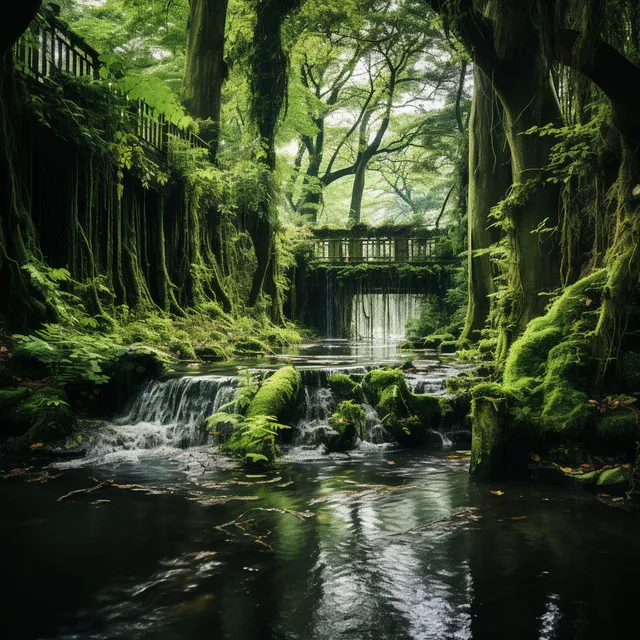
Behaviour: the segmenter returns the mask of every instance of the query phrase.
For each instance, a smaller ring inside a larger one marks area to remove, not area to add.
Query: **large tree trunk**
[[[246,227],[252,239],[258,263],[254,277],[249,301],[250,305],[254,306],[263,290],[272,297],[272,319],[279,322],[283,319],[281,302],[282,298],[277,283],[278,257],[274,241],[274,226],[277,216],[275,197],[276,188],[272,181],[276,165],[275,135],[280,115],[285,99],[287,87],[287,71],[288,61],[282,46],[281,27],[288,14],[300,5],[301,0],[259,0],[257,7],[257,21],[254,33],[251,76],[252,94],[252,117],[258,131],[264,152],[260,159],[263,164],[265,188],[261,189],[261,199],[255,210],[247,213]]]
[[[210,127],[204,127],[201,133],[210,145],[210,157],[215,161],[219,145],[222,89],[227,71],[224,59],[225,30],[228,0],[191,0],[191,5],[187,36],[186,66],[184,78],[183,101],[190,113],[195,117],[210,121]]]
[[[514,189],[521,194],[506,213],[508,225],[511,229],[512,255],[515,265],[509,281],[508,295],[511,307],[507,310],[502,338],[504,347],[508,347],[512,340],[523,331],[529,321],[543,313],[548,300],[545,294],[554,290],[560,285],[560,253],[557,233],[553,231],[557,226],[560,186],[543,182],[537,183],[549,161],[550,150],[557,141],[551,136],[527,135],[529,128],[550,124],[561,126],[561,115],[557,97],[544,61],[537,53],[523,51],[517,58],[497,64],[493,74],[494,86],[504,108],[505,121],[511,156]]]
[[[486,75],[476,66],[474,70],[474,92],[469,127],[469,192],[467,213],[468,223],[468,246],[469,298],[466,322],[462,338],[476,339],[479,331],[485,327],[490,311],[490,295],[495,292],[494,275],[490,256],[486,254],[473,255],[486,249],[499,240],[501,231],[491,225],[493,221],[489,218],[490,210],[505,198],[512,181],[509,150],[503,127],[503,112],[492,85]]]

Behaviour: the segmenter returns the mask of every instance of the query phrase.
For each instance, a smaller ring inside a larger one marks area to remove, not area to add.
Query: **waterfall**
[[[357,293],[353,299],[351,333],[351,338],[355,340],[365,339],[377,342],[399,341],[406,337],[406,323],[409,318],[420,316],[423,296],[409,293]]]
[[[114,424],[100,429],[87,442],[87,461],[111,462],[115,460],[135,458],[141,450],[157,450],[181,448],[202,444],[206,438],[206,433],[202,428],[204,420],[235,398],[238,382],[237,377],[209,376],[186,376],[160,380],[154,380],[147,383],[132,403],[126,413],[115,420]]]
[[[303,389],[304,397],[304,404],[303,415],[296,426],[294,434],[294,445],[303,446],[316,446],[323,440],[323,436],[333,432],[327,421],[336,408],[336,403],[331,390],[326,386],[313,386],[305,385]]]
[[[199,428],[205,418],[219,410],[221,406],[233,400],[237,382],[235,377],[210,376],[186,376],[162,381],[150,381],[134,401],[127,414],[118,419],[117,423],[123,425],[127,424],[152,423],[168,426],[179,425],[187,433],[191,433],[195,428]]]

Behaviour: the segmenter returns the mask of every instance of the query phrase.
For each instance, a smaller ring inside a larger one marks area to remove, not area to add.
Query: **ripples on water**
[[[4,564],[12,589],[3,599],[3,625],[12,631],[6,638],[108,639],[117,638],[333,639],[552,638],[603,638],[634,616],[633,598],[638,597],[636,571],[640,556],[637,514],[605,506],[592,497],[523,485],[506,485],[500,498],[468,479],[465,460],[371,447],[366,450],[313,462],[288,461],[276,472],[252,477],[238,469],[218,468],[207,450],[167,453],[154,459],[92,470],[98,480],[112,476],[120,486],[74,500],[55,502],[66,491],[91,484],[86,470],[68,470],[45,485],[29,485],[14,479],[0,485],[6,519],[0,536],[6,553]],[[311,517],[295,516],[309,510]]]
[[[219,638],[226,640],[395,640],[609,638],[636,624],[640,546],[638,512],[608,506],[591,496],[522,484],[491,487],[469,481],[466,461],[427,451],[401,452],[385,441],[384,432],[372,409],[368,413],[369,442],[362,442],[354,451],[327,456],[314,444],[313,429],[322,429],[335,404],[322,385],[310,381],[349,366],[363,373],[368,365],[357,358],[327,357],[325,352],[307,375],[307,404],[300,418],[298,446],[288,447],[277,471],[252,476],[201,443],[201,418],[233,400],[238,382],[234,375],[179,378],[149,384],[121,421],[92,441],[89,458],[57,464],[60,476],[45,484],[25,483],[23,477],[0,481],[1,533],[6,591],[0,602],[0,628],[7,639],[74,640],[183,640]],[[408,380],[415,392],[443,393],[443,366],[435,362]],[[117,486],[58,503],[61,495],[110,477]],[[489,493],[492,487],[504,490],[502,497]]]

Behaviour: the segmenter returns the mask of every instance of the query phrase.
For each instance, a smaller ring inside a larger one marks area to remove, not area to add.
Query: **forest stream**
[[[384,427],[369,414],[365,439],[350,453],[322,454],[313,433],[324,428],[334,400],[323,381],[334,371],[364,372],[374,365],[399,362],[394,348],[333,341],[305,349],[292,358],[303,375],[304,399],[298,423],[276,469],[254,474],[197,442],[200,419],[234,397],[238,366],[174,372],[169,378],[148,383],[114,425],[101,425],[84,456],[33,469],[31,476],[5,479],[0,486],[4,520],[14,524],[1,530],[5,568],[14,580],[3,598],[3,625],[10,638],[56,639],[97,638],[256,638],[602,638],[631,621],[635,613],[628,601],[640,553],[640,543],[629,520],[640,516],[594,496],[550,486],[478,483],[469,477],[466,451],[455,448],[469,436],[462,431],[445,434],[427,450],[403,450],[384,441]],[[465,367],[424,355],[407,381],[417,392],[444,393],[444,379]],[[273,366],[277,358],[241,365],[252,369]],[[76,490],[107,483],[89,494]]]

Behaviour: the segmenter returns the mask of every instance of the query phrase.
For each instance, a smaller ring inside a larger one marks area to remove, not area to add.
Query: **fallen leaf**
[[[43,444],[45,443],[40,442],[32,444],[30,448],[32,449],[36,449],[41,448],[45,445]]]
[[[573,472],[573,469],[570,467],[560,467],[560,470],[564,473],[569,473]]]
[[[586,299],[585,304],[587,307],[591,305],[592,304],[592,300],[590,299]]]
[[[613,502],[619,502],[624,501],[624,498],[622,497],[617,497],[612,499]]]
[[[587,403],[595,405],[599,404],[597,400],[591,399],[587,401],[589,402]]]
[[[622,465],[622,468],[626,469],[630,469],[632,465],[630,463],[626,463]]]
[[[494,495],[500,496],[504,495],[504,492],[500,490],[490,490],[490,493]]]
[[[610,497],[610,494],[604,493],[600,493],[599,496],[602,497]]]
[[[515,516],[510,519],[514,520],[521,520],[526,519],[529,517],[525,515],[523,516]]]
[[[591,466],[591,465],[587,463],[584,463],[579,466],[582,468],[589,468],[590,470]]]
[[[395,461],[391,460],[388,460],[387,463],[389,465],[394,465],[396,464]]]
[[[455,455],[451,454],[453,455],[447,455],[446,458],[449,459],[460,459],[464,456]]]
[[[541,459],[539,455],[535,453],[530,453],[530,457],[532,461],[536,462],[540,462],[540,458]]]

